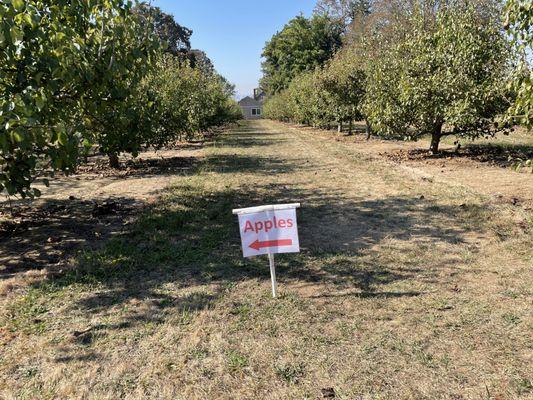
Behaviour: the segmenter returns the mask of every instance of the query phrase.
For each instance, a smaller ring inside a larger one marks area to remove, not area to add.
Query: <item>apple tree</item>
[[[470,138],[493,135],[504,128],[497,124],[496,120],[508,107],[505,84],[509,73],[509,48],[497,15],[481,15],[478,9],[465,3],[458,2],[440,7],[433,17],[416,11],[409,18],[409,29],[396,31],[397,40],[388,41],[379,54],[370,61],[367,70],[367,92],[364,108],[374,129],[379,133],[395,135],[404,138],[416,138],[426,134],[431,136],[430,152],[437,153],[441,137],[448,135]]]

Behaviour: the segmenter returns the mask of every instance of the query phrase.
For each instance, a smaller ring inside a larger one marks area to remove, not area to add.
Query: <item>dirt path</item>
[[[518,202],[492,196],[492,190],[473,182],[485,179],[484,169],[443,177],[421,164],[400,166],[378,155],[377,144],[334,140],[326,133],[316,133],[266,121],[253,121],[227,132],[201,151],[192,172],[170,175],[169,186],[136,223],[129,224],[100,247],[72,258],[63,270],[25,280],[25,268],[12,271],[0,302],[0,397],[53,398],[300,399],[305,398],[374,399],[518,399],[531,397],[533,385],[531,333],[532,265],[531,187],[523,175],[506,171],[509,196],[521,196]],[[279,300],[270,299],[268,265],[263,258],[241,259],[236,221],[230,209],[267,203],[302,202],[298,215],[302,253],[278,256]],[[129,185],[105,187],[118,195]],[[96,185],[88,198],[99,195]]]

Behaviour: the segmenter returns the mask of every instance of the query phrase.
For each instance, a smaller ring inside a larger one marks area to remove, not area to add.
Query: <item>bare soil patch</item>
[[[443,161],[450,162],[450,160],[457,161],[473,161],[487,164],[491,166],[506,168],[513,166],[517,159],[533,159],[533,146],[519,146],[510,148],[501,146],[471,144],[456,150],[444,150],[439,153],[434,155],[423,149],[414,149],[406,150],[402,149],[386,153],[381,154],[394,162],[402,163],[408,161]]]

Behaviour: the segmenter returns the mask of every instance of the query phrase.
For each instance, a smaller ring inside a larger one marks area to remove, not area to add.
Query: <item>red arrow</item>
[[[261,241],[261,242],[257,239],[253,243],[249,245],[249,247],[257,251],[258,251],[262,248],[272,247],[291,246],[292,244],[292,239],[273,240],[269,241]]]

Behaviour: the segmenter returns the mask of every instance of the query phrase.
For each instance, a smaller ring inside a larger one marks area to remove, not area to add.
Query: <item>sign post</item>
[[[251,257],[264,254],[268,254],[272,283],[272,293],[274,298],[277,297],[277,287],[274,254],[279,253],[294,253],[300,251],[296,216],[296,208],[300,207],[300,203],[293,203],[291,204],[267,205],[263,206],[237,209],[233,209],[233,214],[237,215],[239,219],[239,223],[243,255],[245,257]]]
[[[277,284],[275,267],[274,256],[273,254],[269,253],[268,255],[270,268],[272,287],[272,292],[273,298],[277,298]]]

